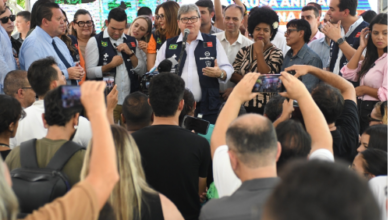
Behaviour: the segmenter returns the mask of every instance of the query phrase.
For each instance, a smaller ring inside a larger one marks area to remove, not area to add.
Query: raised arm
[[[360,43],[358,48],[350,60],[348,59],[349,61],[347,65],[348,68],[352,70],[358,68],[358,66],[359,62],[364,50],[367,46],[368,39],[367,37],[370,32],[368,26],[361,31],[360,39]]]
[[[102,208],[106,202],[112,190],[119,179],[118,169],[117,168],[116,153],[113,139],[109,123],[106,114],[106,109],[104,97],[105,82],[99,82],[85,81],[81,87],[81,100],[86,110],[89,119],[91,123],[92,133],[92,148],[89,171],[85,180],[92,186],[97,197],[99,208]]]
[[[256,73],[247,73],[244,77],[234,88],[225,105],[219,115],[216,122],[213,133],[211,137],[211,156],[213,159],[214,152],[219,146],[226,145],[226,132],[230,124],[233,120],[237,118],[241,105],[246,101],[253,99],[258,93],[252,93],[252,89],[254,85],[260,74]]]
[[[225,30],[225,28],[223,24],[223,18],[224,20],[221,2],[220,0],[214,0],[215,15],[215,19],[214,26],[222,30]]]
[[[338,75],[331,72],[326,71],[322,69],[317,68],[313,66],[303,65],[293,65],[293,66],[286,68],[285,71],[296,71],[296,75],[295,76],[297,77],[305,75],[309,73],[315,76],[326,83],[340,90],[340,91],[342,95],[345,100],[351,100],[355,102],[356,104],[356,94],[354,86],[352,84],[342,77]]]
[[[333,155],[333,150],[332,137],[326,121],[322,113],[312,98],[305,86],[302,82],[292,75],[286,72],[281,72],[282,76],[280,78],[287,91],[279,94],[287,98],[293,99],[298,101],[307,131],[310,135],[312,140],[312,146],[310,154],[319,149],[328,149]]]

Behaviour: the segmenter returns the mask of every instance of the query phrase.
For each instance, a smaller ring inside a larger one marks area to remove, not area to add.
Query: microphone
[[[157,70],[159,73],[167,72],[170,72],[172,68],[172,64],[171,60],[167,59],[164,60],[158,65]]]
[[[179,56],[178,62],[178,66],[177,64],[175,72],[178,76],[179,75],[179,71],[181,66],[181,61],[186,47],[186,43],[188,36],[190,32],[190,30],[186,28],[184,31],[184,36],[183,36],[181,52]]]

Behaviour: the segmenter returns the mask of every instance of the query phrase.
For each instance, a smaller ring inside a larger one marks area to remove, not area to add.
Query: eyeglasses
[[[198,21],[199,17],[194,17],[196,16],[192,17],[189,18],[187,17],[180,18],[180,21],[183,23],[188,23],[188,21],[191,21],[191,23],[194,23]]]
[[[286,29],[288,30],[284,33],[287,35],[291,35],[289,34],[295,31],[299,31],[299,29]]]
[[[94,22],[93,24],[93,21],[80,21],[78,22],[74,21],[74,23],[78,25],[80,27],[84,27],[86,24],[88,28],[89,27],[93,26]]]
[[[16,16],[15,15],[11,15],[8,17],[4,17],[0,19],[3,24],[6,24],[7,23],[9,19],[13,22],[15,21]]]
[[[155,17],[157,21],[158,20],[161,19],[159,18],[164,19],[165,15],[164,17],[164,14],[160,14],[159,16],[158,13]]]
[[[32,89],[32,87],[20,87],[23,89]]]
[[[368,114],[368,117],[367,115],[369,122],[375,121],[373,122],[379,122],[383,121],[380,119],[376,119],[371,117],[371,114]]]

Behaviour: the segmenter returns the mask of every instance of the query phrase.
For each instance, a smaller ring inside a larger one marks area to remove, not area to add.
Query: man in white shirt
[[[229,196],[241,185],[241,181],[246,181],[240,177],[239,167],[233,165],[237,162],[232,160],[232,156],[234,149],[227,145],[226,138],[226,133],[230,126],[237,116],[241,105],[252,98],[257,94],[251,93],[256,80],[252,81],[247,78],[253,77],[257,80],[258,74],[249,73],[243,78],[247,80],[242,80],[236,85],[221,112],[216,123],[211,139],[211,154],[213,162],[213,170],[214,182],[220,198],[224,196]],[[286,72],[282,72],[282,76],[280,77],[287,92],[281,93],[282,96],[298,101],[302,115],[304,119],[306,128],[312,140],[311,150],[309,156],[310,159],[324,159],[328,161],[333,161],[332,137],[325,119],[322,113],[313,100],[309,92],[301,81]]]
[[[137,45],[135,38],[124,34],[124,31],[126,27],[127,19],[126,12],[122,9],[116,8],[111,10],[106,21],[105,20],[107,28],[102,32],[89,40],[86,47],[86,61],[87,77],[90,79],[107,79],[110,77],[114,77],[118,92],[118,104],[114,111],[114,122],[116,123],[121,119],[120,115],[122,111],[122,105],[126,96],[131,93],[139,90],[139,83],[138,78],[146,72],[146,65],[144,60]]]
[[[244,15],[244,10],[242,7],[234,4],[227,6],[223,13],[224,17],[223,23],[226,31],[214,34],[221,43],[226,53],[228,58],[231,65],[233,65],[237,54],[241,48],[253,44],[253,42],[241,34],[239,28],[241,24],[242,26]],[[220,83],[220,91],[224,100],[226,100],[230,94],[235,84],[236,83],[230,82],[224,83]]]
[[[30,65],[27,76],[32,88],[38,96],[38,101],[35,101],[32,106],[25,109],[26,117],[19,121],[18,128],[15,137],[10,139],[10,147],[13,148],[20,145],[23,142],[35,138],[40,139],[46,136],[47,130],[43,124],[44,102],[44,97],[49,91],[62,85],[66,85],[66,81],[64,76],[55,61],[53,57],[46,57],[48,58],[41,59],[34,62]],[[90,122],[85,118],[80,116],[79,118],[77,130],[76,129],[72,140],[77,143],[85,147],[87,147],[92,136]]]
[[[233,72],[233,69],[221,44],[213,35],[204,34],[200,32],[200,13],[198,8],[195,4],[181,5],[178,14],[178,26],[182,32],[179,36],[169,39],[163,44],[158,52],[155,64],[155,68],[165,59],[170,58],[179,59],[181,53],[181,49],[183,45],[183,38],[185,29],[189,29],[189,32],[183,56],[178,65],[177,72],[184,80],[187,88],[193,93],[197,106],[195,115],[202,114],[203,118],[214,124],[220,108],[221,102],[219,91],[219,83],[225,83],[229,81]]]

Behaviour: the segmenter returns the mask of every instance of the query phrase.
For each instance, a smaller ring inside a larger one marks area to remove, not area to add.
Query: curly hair
[[[0,104],[1,102],[3,106],[8,106],[0,108],[0,134],[2,134],[7,131],[9,131],[9,125],[12,123],[16,124],[19,119],[21,118],[24,113],[20,104],[19,101],[12,97],[7,95],[0,95]]]
[[[259,8],[255,8],[257,7],[251,9],[248,20],[248,31],[252,36],[254,31],[255,27],[261,23],[265,23],[269,25],[270,27],[271,33],[271,37],[270,41],[272,41],[274,38],[278,30],[279,24],[279,18],[276,12],[270,8],[265,6]],[[274,28],[273,29],[273,25],[276,21],[278,23],[278,27]]]

